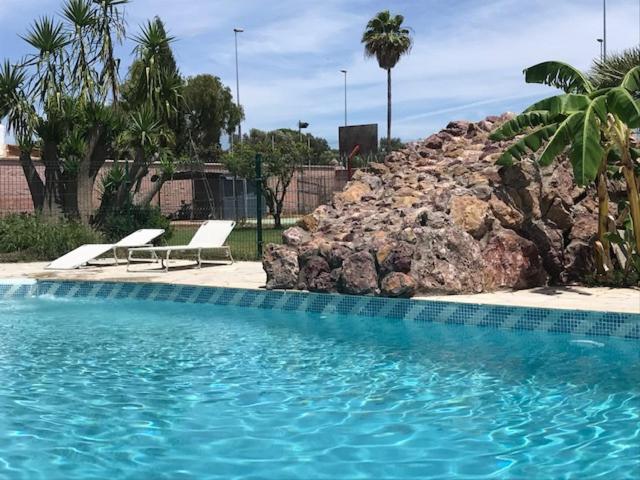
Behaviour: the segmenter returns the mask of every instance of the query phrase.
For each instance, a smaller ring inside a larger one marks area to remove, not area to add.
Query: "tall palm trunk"
[[[391,74],[391,70],[389,67],[387,70],[387,153],[391,153],[391,132],[392,110],[392,89]]]

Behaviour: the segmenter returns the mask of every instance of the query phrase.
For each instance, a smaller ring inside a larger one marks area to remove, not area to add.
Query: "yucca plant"
[[[626,180],[630,213],[633,225],[635,251],[640,254],[640,203],[636,173],[637,163],[632,154],[631,143],[632,129],[640,127],[640,107],[634,97],[640,90],[640,67],[633,68],[624,77],[620,85],[612,88],[597,89],[582,72],[569,65],[559,62],[545,62],[524,70],[526,82],[544,84],[564,90],[564,94],[551,97],[535,103],[515,118],[499,127],[490,137],[494,140],[507,140],[522,135],[516,142],[506,149],[498,161],[500,165],[510,165],[535,152],[537,161],[542,166],[549,165],[562,154],[567,153],[571,162],[575,181],[579,185],[584,186],[596,181],[599,200],[599,221],[597,249],[596,254],[601,272],[610,269],[608,227],[609,203],[607,184],[609,167],[619,168]]]
[[[99,81],[101,85],[110,86],[110,91],[114,105],[117,105],[119,98],[119,77],[118,72],[120,61],[115,54],[115,43],[121,41],[125,35],[125,22],[123,13],[121,7],[128,3],[128,0],[92,0],[95,7],[95,29],[94,40],[96,43],[98,51],[98,55],[102,63],[102,69],[99,76]]]
[[[595,60],[588,77],[597,88],[610,88],[620,85],[626,74],[632,69],[640,65],[640,47],[634,47],[623,51],[619,53],[608,54],[606,59]]]
[[[67,34],[75,49],[75,58],[67,64],[69,70],[68,74],[71,80],[71,86],[80,99],[91,102],[104,100],[102,98],[96,99],[97,72],[92,64],[92,60],[96,55],[96,48],[92,33],[96,30],[97,18],[89,0],[68,0],[63,9],[62,14],[67,23]]]
[[[35,94],[42,103],[55,102],[62,93],[65,80],[64,64],[66,55],[65,48],[70,42],[62,24],[48,17],[44,17],[36,21],[23,39],[37,51],[28,56],[24,65],[35,68],[35,73],[31,78],[31,93]]]
[[[182,98],[183,81],[178,71],[171,49],[171,44],[174,40],[174,37],[167,35],[163,23],[158,17],[142,26],[140,34],[134,37],[136,59],[132,67],[129,81],[131,92],[129,96],[130,103],[136,106],[144,104],[149,104],[160,119],[168,125],[172,124],[180,109]]]

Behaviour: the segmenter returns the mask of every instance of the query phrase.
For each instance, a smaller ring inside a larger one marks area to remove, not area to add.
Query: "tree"
[[[405,148],[405,145],[399,137],[392,137],[389,143],[387,139],[380,138],[380,150],[384,149],[385,144],[386,144],[390,145],[390,149],[393,151],[398,150]]]
[[[296,169],[301,165],[308,154],[308,148],[306,144],[300,141],[298,131],[293,134],[283,131],[263,132],[253,129],[241,144],[237,144],[234,149],[224,156],[223,161],[226,167],[233,175],[250,180],[255,180],[255,157],[258,153],[262,155],[263,163],[262,191],[269,213],[274,219],[275,228],[282,228],[282,216],[284,209],[284,200]]]
[[[136,45],[134,51],[136,57],[129,70],[127,81],[123,88],[124,108],[127,112],[126,125],[119,138],[118,147],[133,159],[131,168],[127,170],[127,178],[119,187],[115,200],[114,208],[118,209],[131,200],[129,195],[132,187],[137,194],[142,180],[149,172],[149,165],[155,161],[160,161],[161,173],[152,178],[151,191],[139,198],[138,203],[142,205],[149,204],[175,170],[175,165],[178,154],[176,150],[176,139],[184,130],[184,82],[179,72],[171,47],[174,38],[168,35],[162,21],[158,16],[144,26],[139,34],[134,39]]]
[[[361,40],[365,47],[365,56],[376,58],[380,67],[387,71],[387,150],[391,152],[391,130],[392,108],[391,79],[391,71],[399,61],[402,56],[409,53],[413,42],[409,29],[401,27],[405,18],[401,15],[392,16],[388,10],[380,12],[368,22]]]
[[[120,62],[113,52],[116,44],[122,41],[125,35],[125,30],[124,13],[122,7],[130,1],[128,0],[93,0],[94,7],[93,12],[94,39],[98,48],[98,55],[102,65],[102,69],[99,76],[99,84],[110,87],[113,104],[117,104],[119,92],[119,76],[118,71]],[[84,0],[76,0],[81,3],[88,3]]]
[[[221,138],[223,134],[231,135],[235,130],[244,116],[242,110],[235,103],[230,88],[224,85],[219,78],[212,75],[203,74],[188,78],[184,90],[185,121],[186,125],[181,143],[186,145],[185,149],[192,152],[200,160],[206,162],[213,162],[219,158],[221,151]]]
[[[625,50],[620,53],[608,54],[606,60],[599,59],[594,61],[593,67],[589,73],[589,77],[592,84],[597,88],[610,88],[620,85],[624,77],[631,69],[640,65],[640,47],[635,47]]]
[[[492,140],[506,140],[523,135],[501,155],[498,163],[508,166],[532,153],[542,151],[536,158],[540,165],[549,165],[562,154],[567,152],[573,168],[574,179],[578,185],[587,185],[596,180],[599,200],[599,221],[596,254],[601,272],[608,270],[611,264],[609,249],[609,204],[607,181],[610,169],[621,170],[627,185],[629,208],[635,239],[635,259],[640,252],[640,204],[636,171],[638,164],[635,152],[631,147],[631,130],[640,127],[640,107],[634,98],[640,91],[640,67],[632,68],[623,79],[620,85],[612,88],[596,89],[584,74],[569,65],[559,62],[545,62],[524,70],[527,83],[540,83],[562,89],[565,93],[536,102],[520,115],[498,128],[492,135]]]
[[[175,39],[167,34],[164,24],[158,16],[141,28],[141,32],[133,38],[136,45],[134,49],[135,58],[129,70],[126,83],[123,87],[123,95],[126,102],[126,108],[130,111],[140,108],[144,105],[150,106],[159,120],[168,126],[177,126],[177,120],[182,112],[181,108],[183,84],[171,47]]]
[[[23,38],[32,50],[20,64],[13,65],[6,61],[0,71],[0,120],[6,117],[9,128],[14,132],[21,150],[20,161],[28,183],[35,209],[51,219],[64,215],[79,219],[85,223],[91,222],[93,195],[97,175],[109,154],[113,153],[113,144],[129,120],[128,116],[145,105],[163,125],[172,121],[179,125],[179,104],[181,81],[174,63],[168,61],[170,40],[158,19],[148,25],[136,39],[138,60],[141,67],[137,85],[143,85],[143,95],[136,97],[136,102],[121,102],[118,70],[120,62],[114,51],[124,36],[124,6],[127,0],[66,0],[59,19],[46,17],[36,20]],[[43,176],[36,170],[31,155],[35,145],[40,147],[45,168]],[[157,157],[148,157],[146,163]],[[169,63],[174,69],[164,67]]]
[[[268,132],[263,131],[256,129],[252,129],[249,135],[244,135],[244,141],[255,142],[258,140],[265,142],[271,142],[278,138],[278,136],[286,138],[306,146],[306,157],[300,159],[301,165],[308,164],[319,165],[327,163],[327,152],[331,153],[331,149],[328,142],[325,138],[315,136],[309,133],[302,134],[297,130],[286,128],[281,128]]]
[[[21,150],[21,162],[32,196],[34,207],[46,216],[54,218],[62,214],[88,220],[88,209],[79,209],[90,204],[95,175],[104,161],[111,117],[105,104],[109,89],[113,90],[115,72],[112,67],[118,63],[112,48],[117,41],[110,37],[121,28],[122,15],[118,8],[122,1],[67,0],[62,11],[62,23],[46,16],[37,20],[23,38],[33,50],[20,65],[10,65],[7,61],[0,75],[0,83],[13,90],[2,95],[0,112],[7,115],[9,128],[14,130]],[[42,159],[46,169],[42,177],[37,173],[31,157],[32,149],[38,142],[41,146]],[[70,148],[69,139],[75,139],[74,148]],[[64,158],[67,154],[75,156],[73,160]]]

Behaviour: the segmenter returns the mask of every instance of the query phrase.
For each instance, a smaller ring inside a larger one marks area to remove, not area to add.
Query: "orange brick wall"
[[[342,189],[346,181],[343,170],[328,166],[320,167],[306,167],[294,175],[285,200],[285,213],[306,213],[311,211],[321,203],[330,201],[330,192]],[[33,212],[33,205],[27,183],[17,158],[0,159],[0,215],[10,213],[28,213]],[[189,204],[193,203],[193,185],[191,180],[174,180],[164,185],[159,196],[155,197],[152,203],[159,206],[163,214],[169,215],[178,211],[183,203]],[[100,180],[113,165],[108,162],[98,175],[94,192],[92,210],[96,209],[99,205],[101,193],[100,188]],[[158,170],[152,166],[149,175],[143,179],[140,190],[141,195],[150,188],[152,175]],[[213,164],[205,166],[206,172],[225,173],[222,166]],[[45,169],[40,161],[35,161],[36,168],[42,177]]]

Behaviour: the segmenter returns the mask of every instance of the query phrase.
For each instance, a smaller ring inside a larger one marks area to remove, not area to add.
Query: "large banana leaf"
[[[490,139],[495,141],[508,140],[520,134],[529,128],[549,123],[549,113],[545,111],[533,111],[521,114],[503,124],[491,133]]]
[[[564,94],[546,98],[535,103],[527,108],[524,112],[525,113],[536,111],[547,111],[551,116],[560,115],[569,115],[577,112],[586,110],[591,102],[591,100],[587,95],[577,94]]]
[[[576,114],[576,122],[580,123],[573,140],[570,158],[573,168],[575,181],[579,185],[585,185],[592,182],[596,177],[601,164],[604,160],[605,151],[601,143],[601,135],[600,124],[606,121],[606,97],[600,97],[594,100],[584,114]]]
[[[570,65],[562,62],[552,61],[540,63],[524,70],[526,83],[537,83],[552,86],[560,89],[568,93],[589,94],[593,89],[591,84],[584,74]]]
[[[640,66],[636,66],[627,73],[624,78],[621,85],[624,89],[625,88],[630,91],[632,94],[640,92]]]
[[[640,128],[640,107],[627,88],[617,87],[610,90],[606,97],[607,101],[607,107],[608,111],[616,116],[630,128]]]
[[[555,133],[559,126],[557,122],[540,128],[520,139],[504,151],[497,161],[497,164],[504,166],[509,166],[513,165],[514,161],[518,161],[530,153],[539,150],[544,143]]]
[[[549,139],[542,153],[538,159],[538,163],[544,166],[550,165],[557,156],[564,152],[566,148],[570,145],[583,117],[583,114],[578,112],[571,115],[559,124],[557,129]]]

